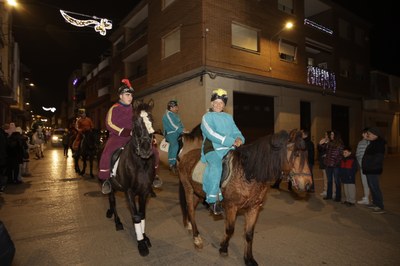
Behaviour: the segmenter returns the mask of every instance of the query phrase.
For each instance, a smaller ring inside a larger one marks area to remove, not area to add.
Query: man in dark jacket
[[[6,168],[7,156],[7,138],[8,136],[6,132],[0,126],[0,193],[4,192],[5,188],[7,184]]]
[[[374,213],[380,214],[385,213],[384,209],[383,198],[379,183],[379,178],[383,170],[383,163],[385,151],[385,147],[386,141],[382,137],[380,130],[376,127],[368,128],[367,138],[370,142],[365,151],[362,161],[362,172],[366,175],[369,187],[371,192],[372,198],[372,203],[367,207],[372,209]]]
[[[310,131],[306,129],[303,129],[302,132],[302,137],[305,143],[307,151],[308,156],[307,161],[308,159],[308,165],[311,173],[312,181],[312,185],[309,191],[308,192],[314,193],[315,191],[313,173],[314,160],[315,152],[314,143],[312,142],[310,134]]]

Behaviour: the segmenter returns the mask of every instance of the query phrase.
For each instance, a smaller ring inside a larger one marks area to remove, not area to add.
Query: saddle
[[[223,160],[223,169],[220,183],[220,187],[223,188],[228,184],[231,178],[229,164],[231,156],[225,156]],[[192,180],[198,183],[203,184],[203,175],[207,164],[202,162],[203,161],[199,160],[194,168],[192,175]]]
[[[123,190],[123,188],[121,184],[115,179],[116,173],[118,167],[119,159],[121,153],[124,149],[124,145],[123,147],[119,148],[113,152],[111,157],[110,164],[110,170],[111,168],[110,175],[110,180],[113,185],[121,190]]]

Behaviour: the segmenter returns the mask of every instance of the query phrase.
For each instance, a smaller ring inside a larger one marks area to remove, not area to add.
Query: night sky
[[[22,63],[30,69],[32,81],[38,86],[33,89],[31,96],[32,105],[35,113],[45,115],[40,106],[54,106],[59,108],[61,101],[66,100],[67,80],[73,70],[79,68],[82,62],[97,64],[101,55],[111,45],[106,36],[102,36],[89,27],[78,28],[65,22],[59,11],[61,9],[77,13],[106,18],[112,20],[114,29],[117,28],[118,24],[134,7],[140,1],[117,0],[119,1],[67,0],[20,0],[20,8],[13,11],[14,21],[14,36],[20,47]],[[395,15],[394,1],[385,0],[377,1],[353,0],[333,0],[337,3],[355,13],[372,24],[371,41],[371,64],[373,69],[377,69],[388,73],[400,76],[398,45],[395,39],[399,34],[399,29],[394,25]]]

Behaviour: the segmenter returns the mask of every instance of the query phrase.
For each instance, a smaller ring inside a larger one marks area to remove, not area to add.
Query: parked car
[[[65,130],[61,128],[59,129],[55,129],[52,134],[51,139],[51,145],[54,146],[62,146],[63,135],[65,132]]]

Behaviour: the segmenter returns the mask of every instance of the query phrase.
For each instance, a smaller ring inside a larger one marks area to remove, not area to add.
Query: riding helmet
[[[217,89],[212,92],[211,99],[211,101],[213,101],[217,99],[221,99],[224,103],[226,106],[228,98],[227,93],[226,91],[220,88]]]
[[[129,93],[133,94],[134,90],[131,85],[130,81],[128,79],[124,79],[121,81],[123,84],[123,85],[119,87],[118,92],[119,96],[120,95],[124,93]]]
[[[178,106],[178,101],[176,100],[170,100],[167,105],[167,109],[169,110],[174,107],[177,106]]]

